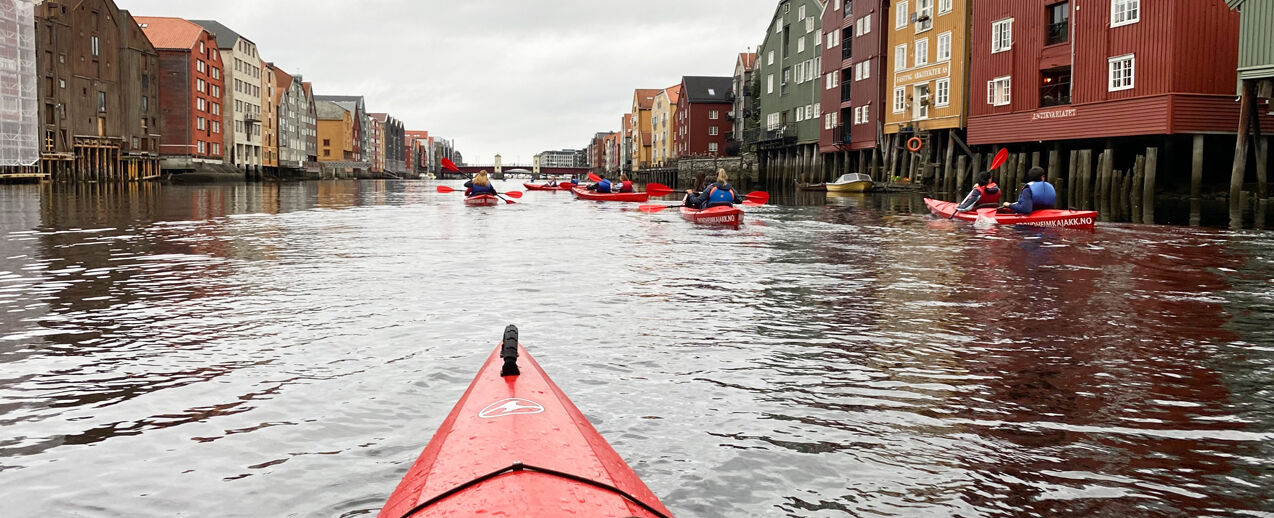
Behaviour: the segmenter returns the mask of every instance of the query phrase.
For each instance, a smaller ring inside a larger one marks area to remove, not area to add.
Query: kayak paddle
[[[596,183],[601,181],[602,179],[601,177],[593,173],[589,173],[588,176],[589,181]]]
[[[755,207],[762,206],[768,203],[770,196],[767,192],[761,191],[754,191],[744,196],[743,206]],[[657,213],[669,208],[674,208],[683,206],[683,204],[675,204],[657,205],[652,204],[638,206],[638,210],[645,213]],[[648,192],[652,193],[648,186]]]
[[[459,168],[448,158],[441,158],[441,165],[447,170],[451,172],[461,172]]]
[[[674,193],[673,189],[665,185],[658,183],[651,183],[646,186],[646,192],[652,196],[661,197],[659,196],[664,196]]]
[[[517,191],[510,191],[502,194],[499,193],[495,194],[509,204],[515,204],[516,202],[503,197],[505,195],[517,199],[522,198],[524,193]],[[440,185],[436,187],[437,192],[445,194],[450,193],[457,192],[457,189],[444,185]]]

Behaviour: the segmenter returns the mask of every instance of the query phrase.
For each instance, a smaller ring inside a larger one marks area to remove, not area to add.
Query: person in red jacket
[[[1001,197],[1001,191],[992,179],[990,172],[982,172],[979,176],[978,180],[973,189],[965,199],[956,208],[957,212],[968,212],[981,208],[996,207],[999,205]]]
[[[633,187],[633,183],[630,179],[625,173],[621,173],[619,180],[619,184],[617,192],[624,193],[630,193],[635,192]]]

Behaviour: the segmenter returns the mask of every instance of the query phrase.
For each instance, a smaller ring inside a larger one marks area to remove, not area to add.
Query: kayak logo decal
[[[530,400],[519,398],[508,398],[490,404],[478,413],[478,417],[490,419],[514,415],[518,415],[537,414],[545,411],[544,407],[538,403]]]

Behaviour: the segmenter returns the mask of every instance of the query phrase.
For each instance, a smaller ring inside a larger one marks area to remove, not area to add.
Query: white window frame
[[[934,0],[916,0],[916,12],[917,20],[915,24],[915,33],[917,34],[928,31],[932,29],[934,16],[933,11],[933,4]],[[925,11],[928,11],[929,18],[925,23],[919,20],[926,14]]]
[[[913,53],[914,65],[916,67],[926,66],[929,64],[928,57],[928,45],[929,41],[927,37],[925,38],[921,38],[915,41],[915,49]]]
[[[817,118],[821,117],[821,103],[813,103],[813,109],[812,118]]]
[[[719,135],[719,128],[716,126],[709,126],[709,133],[707,133],[711,136],[715,136]]]
[[[939,7],[938,11],[940,15],[945,14],[952,12],[953,8],[952,4],[952,0],[939,0]]]
[[[950,103],[950,78],[945,78],[935,81],[933,98],[935,107],[948,107]]]
[[[939,34],[936,38],[937,44],[935,63],[941,63],[950,61],[951,57],[951,51],[952,33],[950,31]]]
[[[1012,49],[1013,38],[1012,35],[1013,18],[1008,18],[993,22],[991,33],[992,39],[991,54],[1008,51]]]
[[[96,57],[100,56],[100,41],[98,36],[91,36],[91,55]]]
[[[907,45],[905,43],[895,46],[894,61],[895,65],[894,70],[899,71],[905,70],[906,68]]]
[[[862,35],[871,34],[872,23],[871,25],[872,14],[869,13],[863,17],[864,25]]]
[[[863,34],[863,24],[865,17],[861,17],[856,20],[855,25],[855,36],[860,38]]]
[[[798,14],[797,18],[800,19],[805,19],[806,17],[806,5],[802,5],[798,7]]]
[[[1011,104],[1011,76],[1001,76],[988,81],[988,104],[995,106],[1005,106]],[[1000,94],[1001,92],[1000,87],[1002,83],[1004,96],[1002,101]]]
[[[806,45],[805,44],[805,38],[806,37],[802,36],[797,39],[797,53],[804,53]]]
[[[708,151],[711,153],[717,153],[719,149],[719,146],[717,142],[710,142],[708,147]]]
[[[1111,0],[1111,28],[1138,23],[1140,19],[1140,0]]]
[[[774,74],[767,74],[767,94],[772,94],[774,91]]]
[[[904,113],[906,109],[906,87],[900,86],[895,88],[893,94],[893,113],[897,114]]]
[[[774,63],[774,57],[775,53],[773,50],[769,50],[771,51],[768,51],[767,60],[767,65],[773,65]]]
[[[862,78],[865,80],[871,78],[870,71],[870,65],[871,59],[862,62],[863,69]]]
[[[895,30],[901,30],[908,26],[910,12],[909,12],[907,0],[903,0],[896,3],[895,10],[896,15]]]
[[[711,110],[709,113],[709,119],[712,120],[718,120],[719,118],[719,111],[717,110]],[[664,117],[665,123],[667,115],[665,113]]]
[[[1127,54],[1113,57],[1108,59],[1108,91],[1113,92],[1133,89],[1135,85],[1135,54]],[[1116,84],[1117,78],[1116,79],[1117,66],[1124,62],[1127,62],[1126,73],[1126,77],[1119,77],[1120,84]]]

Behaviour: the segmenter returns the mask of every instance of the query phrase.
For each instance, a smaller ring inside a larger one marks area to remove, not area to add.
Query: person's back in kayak
[[[625,173],[621,173],[619,180],[619,186],[616,192],[623,193],[630,193],[635,192],[633,187],[633,183]]]
[[[466,182],[463,187],[466,187],[465,195],[471,197],[481,195],[498,195],[497,191],[491,186],[489,177],[487,171],[482,170],[471,180]]]
[[[600,180],[596,183],[588,186],[587,190],[599,193],[612,193],[611,189],[612,185],[610,181],[603,176],[599,176]]]
[[[1044,169],[1040,167],[1033,167],[1028,174],[1028,182],[1023,188],[1016,203],[1004,203],[998,212],[1003,213],[1029,214],[1035,211],[1053,209],[1056,202],[1056,192],[1053,186],[1046,181],[1046,175]]]
[[[558,182],[556,178],[550,177],[548,182],[547,185],[549,187],[554,187],[558,186]]]
[[[727,172],[723,169],[718,169],[716,182],[706,186],[702,192],[696,194],[693,190],[687,190],[687,196],[684,202],[685,206],[702,209],[720,206],[732,206],[736,203],[743,203],[742,199],[738,197],[737,193],[729,183]]]
[[[975,210],[979,208],[996,207],[1000,206],[1001,192],[997,185],[992,179],[990,172],[982,172],[979,177],[973,189],[965,199],[955,208],[959,212],[967,212]]]

